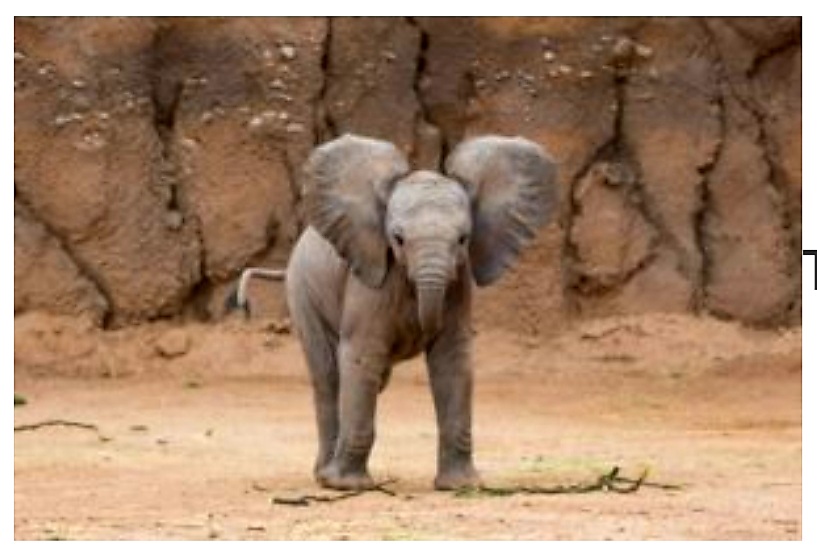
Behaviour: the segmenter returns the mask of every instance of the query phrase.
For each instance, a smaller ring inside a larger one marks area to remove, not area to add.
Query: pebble
[[[277,78],[269,82],[269,88],[276,90],[284,90],[286,89],[286,85],[283,80]]]
[[[635,48],[635,52],[637,56],[645,59],[650,58],[653,54],[653,50],[649,47],[641,44],[637,44]]]
[[[59,114],[55,117],[53,122],[55,126],[60,127],[65,125],[74,121],[81,121],[84,117],[82,114],[75,112],[68,114]]]
[[[190,338],[184,330],[178,329],[171,329],[162,335],[155,343],[155,349],[160,356],[167,358],[173,358],[181,356],[185,354],[189,351],[191,344]]]
[[[25,59],[26,58],[25,54],[19,51],[14,51],[14,60],[15,62],[19,62]]]
[[[551,62],[555,60],[556,59],[556,55],[554,51],[550,50],[546,50],[543,55],[543,57],[546,61]]]
[[[279,47],[279,52],[282,58],[288,61],[292,60],[296,58],[297,52],[294,46],[286,44]]]
[[[612,54],[615,60],[621,62],[631,58],[635,49],[635,44],[629,37],[620,37],[615,43],[612,48]]]
[[[101,132],[97,130],[90,130],[83,134],[81,141],[74,144],[79,149],[88,152],[97,151],[107,145],[107,140]]]
[[[281,115],[286,113],[284,112],[279,113],[279,112],[272,110],[268,110],[254,116],[249,120],[248,125],[249,128],[254,131],[259,130],[273,124],[278,120],[282,120]],[[288,118],[288,114],[286,114],[286,118]]]
[[[397,56],[394,52],[387,50],[388,51],[384,51],[382,55],[383,55],[384,59],[385,59],[390,62],[396,60]]]
[[[292,122],[287,125],[285,129],[287,133],[297,134],[302,132],[306,129],[302,123]]]
[[[182,228],[183,222],[183,216],[179,211],[171,210],[165,213],[164,219],[166,227],[170,230],[176,231]]]
[[[52,75],[55,71],[54,67],[48,64],[43,64],[38,68],[37,73],[42,76],[45,76]]]

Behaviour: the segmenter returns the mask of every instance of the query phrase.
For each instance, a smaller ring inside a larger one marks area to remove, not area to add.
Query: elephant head
[[[317,148],[307,161],[305,194],[310,222],[350,264],[351,271],[368,287],[381,287],[391,265],[402,267],[409,281],[416,287],[420,324],[425,332],[433,333],[441,324],[446,288],[461,274],[459,268],[468,263],[477,286],[484,286],[495,282],[553,213],[556,202],[555,165],[542,148],[527,139],[486,136],[469,139],[457,146],[445,162],[445,176],[431,171],[410,171],[406,159],[392,143],[353,135],[344,135]]]

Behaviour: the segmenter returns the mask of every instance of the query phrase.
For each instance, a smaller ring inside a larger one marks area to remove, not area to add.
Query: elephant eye
[[[467,243],[468,239],[469,238],[467,234],[463,234],[459,236],[458,242],[460,245],[464,245]]]
[[[403,246],[404,242],[404,239],[401,233],[397,232],[396,231],[393,235],[395,241],[399,246]]]

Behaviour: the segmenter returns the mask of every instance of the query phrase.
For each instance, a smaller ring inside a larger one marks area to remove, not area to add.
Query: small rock
[[[157,353],[163,357],[168,358],[173,358],[181,356],[187,353],[190,348],[190,339],[187,333],[181,329],[171,329],[165,333],[156,341],[155,346]]]
[[[387,50],[382,53],[384,59],[390,62],[396,60],[397,56],[394,52]]]
[[[290,61],[296,58],[297,52],[294,46],[288,44],[284,44],[279,47],[279,52],[281,56],[284,60]]]
[[[563,75],[567,75],[571,74],[573,70],[571,66],[565,64],[561,64],[558,68],[559,73]]]
[[[620,37],[614,44],[611,51],[613,61],[618,64],[626,64],[632,62],[634,57],[638,57],[644,59],[650,58],[653,54],[653,50],[648,46],[636,42],[628,37]]]
[[[194,139],[189,137],[182,137],[179,139],[179,143],[186,152],[192,152],[196,150],[199,146],[198,142]]]
[[[507,80],[511,75],[510,71],[506,70],[502,70],[495,73],[494,78],[496,81],[500,81]]]
[[[55,126],[60,127],[67,125],[69,123],[76,121],[81,121],[83,118],[82,114],[76,112],[68,114],[59,114],[55,117],[53,122]]]
[[[641,44],[637,44],[635,48],[635,53],[637,56],[645,59],[650,58],[653,54],[653,50],[649,47]]]
[[[42,65],[38,68],[37,73],[42,76],[49,76],[54,74],[55,70],[55,68],[51,65],[46,63]]]
[[[302,132],[306,129],[302,123],[292,122],[287,125],[285,129],[287,133],[297,134]]]
[[[82,79],[76,79],[72,81],[72,87],[77,88],[81,89],[86,87],[86,82]]]
[[[546,61],[551,62],[555,60],[556,59],[556,55],[554,51],[550,50],[546,50],[543,55],[543,57]]]
[[[520,71],[517,72],[517,77],[520,81],[524,83],[529,84],[533,83],[535,81],[535,77],[531,74],[520,70]]]
[[[19,51],[14,51],[14,61],[17,62],[23,61],[26,57],[25,54]]]
[[[289,319],[285,319],[279,320],[274,320],[270,321],[267,327],[268,330],[276,334],[289,334],[291,330],[291,324]]]
[[[175,210],[171,210],[166,213],[164,217],[165,225],[169,230],[175,231],[181,229],[184,221],[183,216],[179,211]]]
[[[592,77],[593,76],[593,72],[588,70],[582,70],[579,75],[581,79],[588,79]]]
[[[214,118],[213,112],[205,110],[201,115],[199,119],[201,123],[206,124],[211,122]]]
[[[260,129],[264,126],[265,120],[261,115],[256,115],[249,120],[247,124],[250,130],[255,131]]]
[[[103,133],[96,129],[91,129],[84,133],[81,140],[73,144],[79,149],[87,152],[91,152],[99,150],[106,146],[108,142]]]
[[[283,90],[287,89],[285,84],[280,78],[276,78],[269,83],[269,88],[275,90]]]

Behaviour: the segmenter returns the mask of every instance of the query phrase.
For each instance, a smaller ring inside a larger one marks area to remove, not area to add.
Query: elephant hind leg
[[[334,453],[339,432],[339,414],[338,409],[339,387],[339,374],[337,356],[338,338],[335,332],[329,328],[315,311],[292,314],[293,322],[300,339],[311,377],[319,441],[319,448],[314,470],[316,476],[331,460]]]

